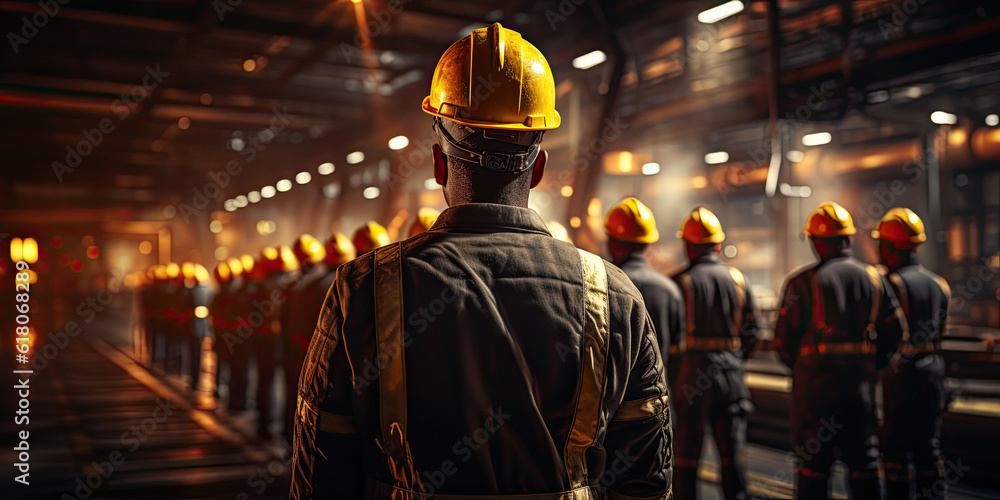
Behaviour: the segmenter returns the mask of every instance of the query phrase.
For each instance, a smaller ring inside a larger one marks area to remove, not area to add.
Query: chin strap
[[[479,152],[473,151],[461,146],[458,142],[477,132],[469,127],[462,127],[462,131],[468,133],[457,141],[439,121],[435,121],[435,127],[446,140],[440,145],[444,154],[472,163],[493,171],[508,173],[521,173],[534,165],[540,152],[540,147],[536,144],[531,145],[527,151],[518,153],[507,153],[487,151]],[[483,138],[489,138],[485,132]]]

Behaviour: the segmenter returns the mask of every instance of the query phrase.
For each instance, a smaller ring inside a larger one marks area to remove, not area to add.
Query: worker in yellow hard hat
[[[721,244],[726,238],[720,219],[708,207],[694,207],[683,223],[676,236],[683,241],[690,264],[672,277],[681,290],[685,305],[685,328],[671,333],[670,377],[674,393],[685,395],[674,399],[674,497],[678,500],[695,499],[698,467],[706,427],[712,433],[720,458],[720,482],[726,500],[747,497],[742,449],[745,445],[746,417],[754,409],[744,379],[744,362],[758,339],[759,326],[755,310],[754,297],[748,280],[740,270],[721,262]],[[710,378],[710,385],[703,382],[704,377]]]
[[[543,219],[528,207],[529,191],[541,181],[548,155],[540,146],[545,132],[560,125],[552,70],[540,51],[516,32],[497,24],[476,30],[448,48],[437,65],[422,109],[431,116],[437,141],[432,147],[434,174],[449,207],[440,214],[431,231],[369,251],[369,238],[355,239],[359,257],[341,266],[326,298],[300,379],[290,498],[485,495],[529,495],[536,499],[595,498],[598,478],[615,473],[608,494],[621,497],[664,498],[670,489],[670,433],[664,368],[641,296],[621,271],[598,257],[552,238]],[[439,475],[441,461],[464,436],[507,445],[463,447],[463,467]],[[592,460],[602,450],[629,450],[628,462]],[[381,457],[382,464],[364,465],[366,457]],[[631,349],[608,348],[621,340]]]
[[[916,249],[927,240],[924,223],[910,208],[889,209],[871,236],[879,241],[880,262],[888,269],[888,282],[899,301],[909,327],[891,360],[890,366],[880,372],[884,415],[880,444],[889,500],[917,498],[922,491],[932,491],[941,498],[946,497],[944,488],[934,486],[944,483],[940,447],[941,416],[945,400],[943,392],[944,364],[940,349],[946,323],[950,298],[950,287],[945,279],[920,265]],[[915,489],[911,488],[909,470],[912,465],[916,473]]]
[[[856,231],[851,214],[835,202],[824,202],[809,214],[804,229],[819,260],[814,264],[793,272],[786,280],[775,331],[775,349],[784,363],[793,370],[792,419],[793,442],[799,449],[808,449],[811,442],[824,442],[818,451],[799,454],[796,483],[796,499],[826,498],[830,469],[836,457],[848,467],[850,498],[879,499],[877,422],[874,389],[877,384],[877,371],[888,363],[905,327],[896,297],[886,280],[875,267],[861,263],[850,253],[851,237]]]
[[[141,302],[145,321],[142,337],[142,345],[139,350],[141,359],[151,368],[155,358],[158,361],[162,359],[158,351],[159,347],[164,345],[166,332],[165,327],[163,305],[165,297],[164,290],[167,279],[166,266],[158,265],[152,265],[147,270],[148,283],[141,291]]]
[[[367,253],[386,245],[389,244],[389,236],[387,231],[384,226],[374,221],[369,221],[356,230],[352,239],[353,244],[359,255]]]
[[[341,233],[335,232],[326,240],[326,256],[325,263],[329,266],[331,271],[335,271],[337,267],[356,258],[357,254],[356,250],[351,240]]]
[[[184,307],[183,312],[183,334],[181,339],[184,356],[185,372],[188,376],[189,385],[194,391],[200,388],[204,344],[209,332],[208,307],[210,303],[210,291],[207,285],[210,278],[209,272],[201,263],[189,263],[182,265],[182,272],[185,278],[181,295]]]
[[[684,305],[680,290],[674,282],[648,265],[645,255],[650,245],[659,241],[660,236],[653,213],[647,206],[635,197],[628,197],[611,208],[606,215],[604,223],[605,232],[608,236],[607,248],[613,263],[624,271],[642,295],[648,312],[656,330],[662,358],[665,364],[669,366],[668,357],[671,333],[682,333],[684,326]]]
[[[427,207],[421,207],[418,211],[415,220],[410,224],[409,231],[409,238],[430,230],[440,214],[440,211]]]

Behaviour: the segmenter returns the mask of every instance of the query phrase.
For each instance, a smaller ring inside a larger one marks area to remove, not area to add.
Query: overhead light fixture
[[[409,145],[409,139],[405,136],[402,135],[391,138],[388,142],[389,149],[395,150],[399,150],[404,148]]]
[[[584,70],[595,66],[605,62],[607,58],[605,53],[599,50],[596,50],[578,57],[572,60],[572,65],[574,68]]]
[[[380,194],[380,188],[373,186],[371,186],[364,189],[363,194],[364,197],[369,200],[377,198]]]
[[[832,141],[832,134],[828,132],[821,132],[805,135],[802,139],[802,144],[805,146],[810,147],[828,144]]]
[[[936,124],[941,125],[953,125],[957,123],[957,116],[953,114],[942,111],[936,111],[931,114],[931,121]]]
[[[714,152],[706,154],[704,158],[705,162],[710,165],[722,164],[729,160],[729,154],[723,150],[719,152]]]
[[[805,157],[804,152],[796,150],[789,150],[786,154],[786,158],[793,163],[798,163],[803,161]]]
[[[261,193],[258,191],[251,191],[251,192],[247,194],[247,198],[250,203],[256,203],[260,201],[262,197]]]
[[[357,164],[364,161],[365,157],[364,153],[360,151],[356,151],[351,153],[346,156],[346,160],[348,164]]]
[[[290,190],[293,186],[291,181],[287,179],[282,179],[276,183],[276,187],[277,191],[282,192],[286,192]]]
[[[230,148],[234,151],[238,152],[242,151],[245,147],[246,143],[243,139],[236,137],[238,138],[232,138],[229,142]]]
[[[249,204],[247,196],[243,195],[240,195],[235,198],[234,199],[235,204],[239,207],[241,208],[245,207]]]
[[[299,173],[295,177],[295,182],[301,185],[308,184],[311,180],[311,173],[304,171]]]
[[[187,130],[190,126],[191,123],[189,118],[185,116],[179,118],[177,124],[179,129],[182,130]]]
[[[792,186],[786,183],[781,183],[779,189],[781,194],[788,197],[803,198],[811,197],[812,191],[810,186]]]
[[[335,171],[335,165],[329,161],[318,166],[317,170],[320,175],[329,175]]]
[[[572,186],[568,185],[565,185],[561,187],[560,192],[563,197],[571,197],[574,191]]]
[[[250,58],[244,61],[242,65],[243,69],[247,72],[252,72],[256,69],[257,65],[256,61],[254,59]]]
[[[427,190],[434,190],[438,188],[439,186],[436,179],[434,178],[429,178],[424,181],[424,188]]]
[[[229,199],[224,202],[224,209],[227,211],[231,212],[235,211],[238,208],[233,199]]]
[[[217,220],[213,220],[210,224],[210,231],[213,233],[217,234],[223,231],[223,224],[221,221]]]
[[[575,228],[579,228],[582,224],[580,217],[575,216],[571,218],[569,222],[570,222],[571,227]]]
[[[692,188],[697,189],[702,189],[708,186],[708,179],[704,176],[696,176],[691,178],[691,182]]]
[[[324,196],[328,198],[335,198],[339,195],[340,191],[340,186],[339,182],[334,182],[323,186],[322,191]]]
[[[697,17],[698,21],[707,24],[711,24],[736,14],[744,10],[744,5],[742,1],[737,0],[730,1],[699,13]]]
[[[276,190],[274,186],[266,186],[261,189],[261,196],[264,198],[271,198],[276,195]]]
[[[985,121],[986,125],[992,127],[997,126],[1000,122],[1000,115],[996,114],[991,114],[986,117]]]
[[[641,173],[644,175],[654,175],[658,174],[661,170],[660,164],[653,162],[644,164],[641,168]]]

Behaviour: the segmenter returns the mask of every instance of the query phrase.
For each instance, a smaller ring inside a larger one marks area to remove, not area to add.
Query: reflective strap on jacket
[[[692,279],[689,274],[685,273],[680,275],[680,284],[684,293],[684,299],[686,311],[686,320],[687,326],[685,335],[680,338],[676,353],[682,353],[686,351],[689,340],[694,339],[693,334],[695,327],[695,320],[694,293]],[[675,353],[672,349],[671,354]]]
[[[630,401],[623,401],[619,406],[612,419],[614,421],[644,420],[658,415],[667,409],[669,405],[668,400],[668,395],[655,395],[640,400]]]
[[[610,332],[610,318],[607,274],[603,259],[580,249],[584,286],[584,330],[581,345],[581,373],[576,408],[564,450],[564,461],[571,488],[575,490],[588,485],[588,476],[585,452],[596,443],[606,379],[606,366]]]
[[[386,359],[386,364],[379,371],[379,382],[381,446],[388,460],[390,470],[396,482],[404,488],[412,488],[419,485],[419,479],[413,465],[407,438],[407,423],[405,361],[403,345],[402,260],[399,242],[375,250],[374,258],[376,339],[379,359]]]
[[[733,324],[731,333],[734,337],[739,335],[742,330],[744,311],[746,304],[747,295],[745,278],[741,272],[736,268],[730,267],[729,271],[734,283],[737,296],[737,306],[733,314]]]
[[[551,493],[516,495],[443,495],[432,493],[422,493],[406,488],[390,485],[369,479],[367,483],[365,498],[371,500],[382,500],[386,499],[399,500],[596,500],[601,499],[601,495],[588,486],[581,486],[568,491]],[[625,500],[631,498],[619,496],[610,497]]]

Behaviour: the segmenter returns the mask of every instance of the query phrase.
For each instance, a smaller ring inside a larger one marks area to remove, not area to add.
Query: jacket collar
[[[551,236],[542,218],[532,209],[508,205],[479,203],[457,205],[449,208],[442,212],[430,231],[469,232],[534,232]]]

